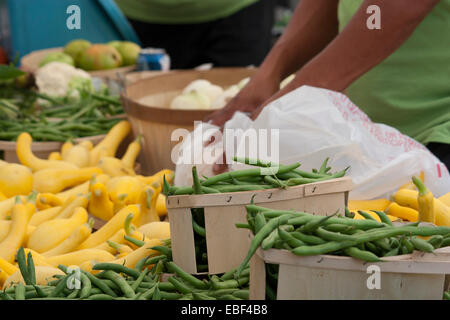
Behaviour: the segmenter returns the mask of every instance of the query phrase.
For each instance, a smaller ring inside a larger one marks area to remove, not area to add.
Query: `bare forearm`
[[[301,0],[293,15],[290,22],[285,31],[266,58],[261,66],[257,76],[266,77],[271,77],[279,82],[302,67],[306,63],[322,50],[338,33],[338,29],[337,10],[338,0]]]
[[[385,59],[404,43],[437,2],[439,0],[423,0],[419,1],[399,0],[392,1],[374,0],[366,0],[346,27],[323,51],[305,65],[297,74],[296,80],[275,96],[280,96],[304,84],[340,91],[344,90],[353,82],[362,75]],[[381,29],[369,30],[366,25],[367,18],[366,7],[375,4],[381,8]]]

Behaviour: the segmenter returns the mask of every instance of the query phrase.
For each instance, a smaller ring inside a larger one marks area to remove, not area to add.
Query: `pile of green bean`
[[[59,141],[63,142],[71,139],[105,134],[121,119],[117,119],[125,114],[119,97],[110,95],[107,90],[96,92],[80,92],[80,99],[56,98],[49,97],[31,90],[16,89],[9,98],[0,98],[0,140],[13,141],[23,132],[28,132],[35,141]],[[37,106],[36,99],[45,99],[50,106]]]
[[[252,240],[248,254],[238,269],[237,277],[260,246],[264,251],[271,248],[286,249],[298,256],[307,256],[327,254],[348,256],[368,262],[381,262],[386,257],[410,253],[415,250],[432,253],[434,249],[450,245],[450,227],[443,227],[419,226],[419,223],[412,223],[401,226],[394,226],[384,212],[375,211],[380,218],[381,222],[369,218],[369,214],[365,220],[357,220],[335,214],[328,216],[318,216],[303,212],[274,210],[248,204],[247,211],[248,228],[253,232],[254,236]],[[420,237],[430,237],[427,241]]]
[[[34,263],[30,252],[26,259],[23,248],[19,250],[17,256],[19,267],[25,282],[12,285],[0,293],[0,300],[220,300],[248,300],[249,267],[245,267],[239,278],[232,278],[236,270],[225,273],[220,277],[215,275],[209,276],[202,280],[184,271],[171,261],[171,249],[167,246],[158,246],[151,248],[160,251],[159,255],[146,257],[137,263],[136,267],[132,269],[119,264],[107,263],[97,263],[92,269],[102,271],[94,275],[81,269],[79,281],[82,285],[78,288],[69,286],[74,270],[70,270],[65,266],[61,265],[57,266],[66,275],[55,275],[56,280],[51,281],[46,285],[36,285]],[[161,281],[162,273],[171,273],[166,282]]]
[[[349,168],[333,173],[330,172],[331,168],[327,166],[329,158],[326,158],[319,169],[314,172],[309,172],[297,169],[301,163],[296,163],[289,165],[284,165],[246,158],[233,157],[233,161],[254,166],[255,168],[227,172],[211,177],[202,177],[205,179],[200,179],[197,175],[196,166],[192,167],[193,181],[193,186],[188,186],[182,187],[170,186],[165,180],[163,191],[166,196],[175,195],[220,193],[261,190],[275,188],[285,188],[298,185],[311,183],[339,178],[344,176]]]
[[[196,166],[192,167],[193,186],[181,187],[170,186],[164,178],[164,183],[163,192],[166,196],[175,195],[198,194],[204,194],[247,191],[261,190],[275,188],[285,188],[292,186],[339,178],[344,176],[348,168],[331,174],[331,169],[328,165],[329,158],[326,158],[322,163],[319,169],[313,169],[313,173],[297,169],[300,165],[298,162],[290,165],[283,165],[267,162],[257,159],[242,158],[234,157],[233,160],[240,163],[256,166],[255,168],[233,171],[220,174],[213,177],[203,177],[203,180],[198,177]],[[208,271],[208,264],[206,242],[206,235],[204,219],[204,212],[203,208],[191,208],[197,268],[198,272]]]

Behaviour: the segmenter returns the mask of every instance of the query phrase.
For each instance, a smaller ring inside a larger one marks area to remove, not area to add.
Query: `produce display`
[[[39,69],[35,76],[35,85],[32,84],[34,77],[23,73],[13,67],[5,67],[0,70],[0,140],[9,141],[15,141],[21,132],[28,132],[35,141],[59,141],[63,142],[72,139],[105,134],[114,125],[121,120],[116,117],[122,117],[124,113],[119,96],[112,95],[109,88],[103,84],[99,89],[94,89],[90,76],[83,71],[62,63],[52,62]]]
[[[437,248],[445,247],[450,245],[450,227],[442,226],[437,227],[429,226],[421,226],[417,223],[411,223],[400,226],[393,226],[391,221],[382,211],[375,211],[382,222],[377,221],[369,215],[363,220],[339,216],[335,213],[328,216],[318,216],[304,212],[275,210],[248,204],[247,209],[248,228],[252,231],[254,236],[251,242],[248,254],[236,272],[237,278],[260,246],[264,251],[272,248],[287,250],[297,256],[332,255],[347,256],[369,262],[384,262],[382,258],[411,253],[415,250],[431,253]],[[268,276],[276,280],[277,272],[273,265],[268,265],[266,268]],[[271,286],[271,281],[267,280],[269,297],[276,295],[276,287]]]
[[[277,188],[285,188],[298,185],[329,180],[339,178],[344,176],[349,168],[333,173],[331,172],[331,168],[327,165],[329,158],[325,159],[318,170],[313,170],[316,172],[309,172],[297,169],[301,163],[296,163],[289,165],[280,165],[256,159],[243,158],[233,157],[234,161],[253,166],[254,168],[233,171],[220,174],[213,177],[204,177],[200,179],[197,174],[197,170],[195,166],[192,167],[193,186],[180,187],[170,186],[168,182],[164,180],[164,186],[163,193],[167,196],[175,195],[198,194],[206,194],[232,192],[249,191]],[[194,233],[194,238],[197,268],[199,272],[208,271],[208,261],[205,226],[204,212],[204,208],[192,208],[192,222]],[[269,175],[271,169],[273,174]]]
[[[90,141],[77,144],[66,142],[57,156],[50,160],[37,158],[31,150],[32,138],[28,133],[24,132],[19,135],[17,142],[17,156],[22,164],[10,164],[0,160],[0,191],[4,200],[0,202],[0,285],[4,286],[20,278],[15,264],[17,250],[23,246],[26,254],[31,253],[36,267],[36,278],[43,279],[58,273],[55,269],[58,265],[77,266],[86,271],[91,271],[96,262],[107,262],[134,268],[138,261],[152,253],[146,246],[160,246],[163,240],[170,238],[169,223],[161,220],[167,213],[164,200],[160,194],[164,176],[167,182],[173,180],[173,171],[163,170],[152,176],[143,176],[135,173],[135,162],[140,150],[140,137],[130,144],[122,158],[114,158],[120,144],[131,131],[131,125],[126,121],[121,121],[112,128],[101,142],[94,146]],[[93,229],[94,218],[101,223],[97,229]]]
[[[141,48],[135,43],[127,41],[112,41],[106,44],[93,44],[86,40],[82,39],[75,39],[65,45],[63,52],[52,52],[46,55],[40,62],[40,67],[44,66],[48,63],[53,62],[61,62],[88,71],[113,69],[125,66],[135,65]]]

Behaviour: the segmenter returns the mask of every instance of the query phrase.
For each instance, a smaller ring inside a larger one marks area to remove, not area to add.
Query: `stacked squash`
[[[141,259],[149,255],[149,247],[161,244],[163,239],[170,238],[169,223],[162,220],[167,213],[164,196],[160,193],[164,175],[169,182],[173,179],[173,171],[164,169],[152,176],[143,176],[135,173],[135,163],[141,148],[139,137],[129,145],[123,157],[119,159],[115,157],[118,147],[131,131],[130,123],[122,121],[112,128],[103,140],[95,146],[88,141],[77,144],[66,142],[59,152],[54,152],[46,159],[37,158],[31,150],[32,138],[28,133],[22,133],[17,139],[17,155],[21,164],[10,164],[0,160],[0,285],[21,280],[15,261],[15,254],[22,245],[26,253],[31,252],[36,265],[47,274],[58,274],[56,267],[60,264],[77,266],[90,272],[94,263],[107,261],[133,267]],[[144,241],[147,245],[140,247],[136,246],[130,239]],[[100,226],[94,229],[94,221]]]

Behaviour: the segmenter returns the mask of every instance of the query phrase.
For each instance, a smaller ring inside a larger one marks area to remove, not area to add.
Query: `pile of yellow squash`
[[[118,147],[131,131],[130,124],[126,121],[121,121],[112,128],[102,141],[95,145],[88,141],[77,144],[66,142],[59,152],[54,152],[46,159],[39,158],[32,153],[32,137],[27,133],[22,133],[17,139],[17,155],[21,164],[14,164],[0,161],[0,289],[4,284],[22,280],[15,261],[15,254],[22,245],[26,253],[31,252],[38,270],[42,270],[43,274],[36,276],[43,279],[48,275],[58,274],[57,265],[78,266],[84,270],[92,272],[92,265],[97,262],[110,262],[123,264],[132,268],[141,259],[151,254],[149,247],[162,244],[162,240],[170,238],[169,223],[161,220],[166,216],[165,199],[161,192],[164,175],[170,183],[175,174],[170,170],[163,170],[152,176],[143,176],[135,173],[135,163],[141,149],[139,137],[129,145],[123,157],[119,159],[115,157]],[[147,244],[140,248],[125,239],[125,235],[143,241]],[[99,226],[97,230],[93,229],[94,219]]]
[[[418,192],[416,187],[412,181],[401,186],[392,196],[390,200],[386,199],[364,200],[349,200],[348,207],[351,212],[355,214],[355,219],[364,219],[358,212],[359,210],[367,212],[380,222],[379,216],[369,210],[384,211],[392,221],[399,220],[414,222],[418,221],[419,217]],[[450,191],[444,195],[438,198],[434,198],[434,208],[435,224],[439,226],[450,226]],[[420,180],[424,181],[425,179],[423,172],[420,175]]]

